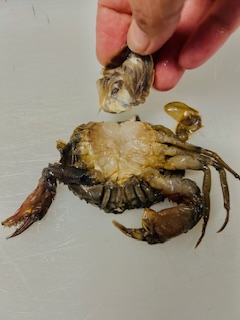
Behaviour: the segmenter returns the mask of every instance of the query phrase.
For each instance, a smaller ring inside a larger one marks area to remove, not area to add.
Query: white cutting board
[[[201,223],[188,233],[164,244],[151,246],[125,237],[110,222],[115,219],[128,226],[137,227],[141,225],[142,210],[130,211],[118,216],[107,214],[77,198],[63,186],[59,187],[57,196],[46,217],[18,237],[7,241],[5,237],[13,231],[0,228],[0,318],[10,320],[40,320],[44,319],[71,320],[118,320],[127,319],[150,320],[201,319],[239,320],[240,309],[240,182],[228,174],[231,197],[231,215],[229,224],[222,234],[215,234],[225,219],[218,174],[212,169],[213,175],[211,198],[212,202],[211,215],[205,237],[197,250],[193,249],[201,231]],[[168,102],[175,100],[183,101],[199,110],[202,115],[204,127],[192,137],[191,142],[218,152],[236,171],[240,171],[240,31],[236,32],[219,53],[201,68],[187,73],[175,89],[165,93],[153,91],[146,104],[120,116],[98,113],[98,100],[95,83],[100,74],[100,66],[95,57],[95,21],[97,1],[54,0],[1,0],[0,5],[0,204],[1,221],[13,213],[36,185],[43,166],[60,159],[54,143],[59,138],[67,140],[76,126],[81,123],[92,121],[125,119],[137,112],[144,121],[161,123],[173,129],[176,123],[165,114],[162,107]],[[193,176],[201,183],[202,173]]]

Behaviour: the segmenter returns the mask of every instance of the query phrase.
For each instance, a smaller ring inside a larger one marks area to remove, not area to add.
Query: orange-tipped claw
[[[12,235],[11,235],[6,238],[11,238],[16,236],[20,234],[30,227],[34,222],[43,218],[51,204],[53,200],[56,193],[56,182],[51,182],[51,183],[43,178],[41,178],[37,187],[26,199],[21,206],[14,215],[8,218],[4,221],[2,223],[3,226],[8,227],[20,225],[15,231]]]

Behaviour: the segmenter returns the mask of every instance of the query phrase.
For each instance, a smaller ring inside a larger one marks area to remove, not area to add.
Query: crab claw
[[[22,233],[28,228],[35,222],[42,219],[46,213],[52,202],[56,193],[56,182],[51,180],[51,182],[47,180],[42,177],[39,181],[37,188],[28,196],[21,206],[14,215],[8,218],[1,224],[6,227],[10,227],[14,225],[20,225],[15,231],[14,233],[6,238],[11,238],[16,236]]]
[[[139,240],[146,241],[150,244],[163,243],[169,239],[170,239],[188,231],[198,222],[201,217],[196,206],[180,205],[175,207],[164,209],[158,212],[155,211],[149,208],[145,208],[144,213],[142,219],[142,228],[137,229],[127,228],[115,221],[112,222],[116,227],[126,235],[132,238]],[[204,234],[203,233],[198,244],[199,244]]]
[[[160,236],[154,232],[152,233],[146,230],[145,227],[139,228],[128,228],[124,226],[118,222],[114,220],[113,219],[113,223],[121,232],[127,236],[137,240],[146,241],[150,244],[162,243],[166,241],[166,239],[164,239]]]
[[[139,240],[144,240],[145,237],[144,236],[145,231],[144,228],[134,229],[136,228],[127,228],[115,220],[113,220],[113,223],[115,227],[116,227],[122,232],[126,235],[132,238]]]
[[[165,242],[168,239],[163,236],[164,235],[159,234],[154,230],[155,226],[155,215],[158,215],[155,211],[148,208],[145,208],[144,213],[142,219],[142,228],[127,228],[118,222],[114,220],[113,223],[118,229],[126,235],[132,238],[139,240],[146,241],[150,244],[161,243]]]

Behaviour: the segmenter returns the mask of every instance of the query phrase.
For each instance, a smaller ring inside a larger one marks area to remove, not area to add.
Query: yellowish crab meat
[[[163,165],[165,157],[165,153],[168,148],[166,145],[159,143],[158,135],[157,131],[153,130],[150,124],[138,121],[128,121],[120,123],[112,122],[94,122],[87,125],[81,133],[82,138],[77,146],[77,153],[79,161],[74,164],[79,167],[86,167],[90,169],[94,169],[102,175],[105,179],[109,179],[122,187],[126,181],[133,176],[141,176],[146,168],[151,168],[159,170]]]

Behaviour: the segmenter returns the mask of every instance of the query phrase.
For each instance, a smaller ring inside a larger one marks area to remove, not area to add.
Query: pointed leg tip
[[[200,244],[202,239],[199,239],[194,248],[194,249],[198,249],[197,248]]]
[[[219,230],[216,232],[218,233],[222,232],[225,228],[227,225],[229,221],[229,210],[227,210],[227,213],[226,218],[223,224]]]
[[[217,233],[221,233],[225,228],[227,224],[227,222],[225,222],[222,226],[217,232]]]
[[[203,238],[205,234],[205,232],[203,233],[202,234],[198,240],[195,246],[195,249],[197,249],[197,248],[200,244],[201,243]]]

